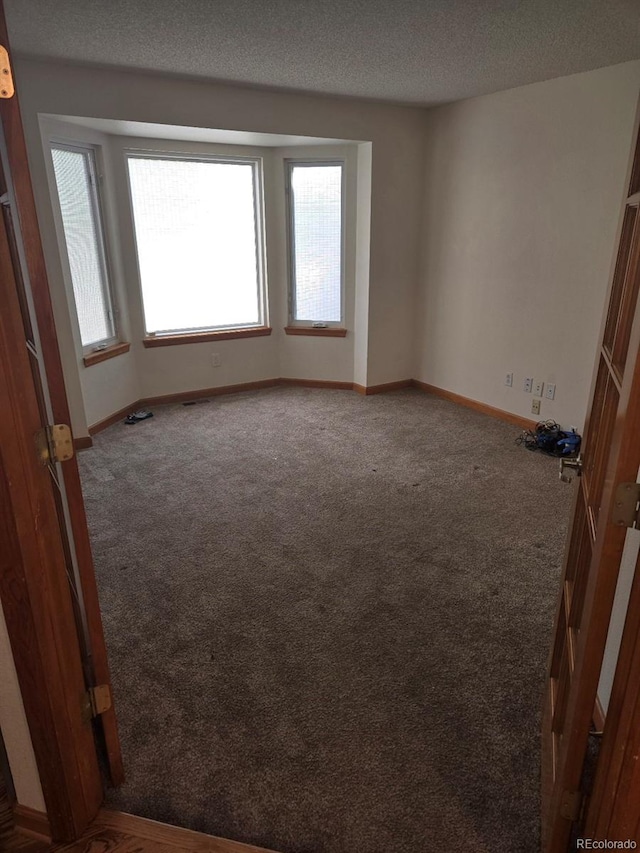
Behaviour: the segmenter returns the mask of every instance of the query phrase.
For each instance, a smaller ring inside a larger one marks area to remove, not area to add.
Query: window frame
[[[103,358],[91,358],[106,352],[109,353],[114,347],[119,350],[113,354],[121,354],[118,345],[122,343],[119,311],[116,299],[110,256],[109,240],[105,224],[104,201],[102,195],[102,185],[103,181],[101,165],[102,150],[100,145],[67,140],[53,137],[49,141],[49,146],[58,214],[60,218],[61,230],[61,239],[66,255],[70,276],[76,320],[82,341],[82,336],[71,272],[65,229],[53,157],[53,149],[71,151],[85,156],[89,178],[89,193],[96,229],[96,243],[101,272],[103,297],[113,332],[111,336],[86,345],[82,344],[82,353],[86,366],[104,360],[108,355]]]
[[[345,292],[346,258],[346,158],[337,158],[286,158],[285,163],[285,194],[286,204],[288,288],[288,322],[285,331],[289,334],[305,334],[333,336],[342,336],[345,328],[346,296]],[[341,183],[340,187],[341,197],[340,262],[340,319],[335,321],[295,320],[296,301],[294,207],[292,182],[293,170],[298,167],[322,167],[339,166],[341,170]]]
[[[268,309],[265,212],[264,193],[264,165],[262,156],[238,156],[151,150],[130,148],[124,150],[125,166],[138,285],[144,335],[143,344],[151,346],[208,339],[212,336],[231,337],[236,335],[249,337],[253,334],[260,336],[268,327]],[[129,161],[134,159],[189,162],[222,163],[237,165],[248,165],[252,166],[254,216],[256,245],[256,270],[258,323],[237,324],[150,331],[147,326],[133,198],[129,166]]]

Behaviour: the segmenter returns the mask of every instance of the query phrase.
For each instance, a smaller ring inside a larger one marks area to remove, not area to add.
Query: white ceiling
[[[4,0],[13,50],[21,55],[132,68],[287,89],[318,92],[428,105],[472,96],[640,58],[640,1],[632,0],[90,0]]]

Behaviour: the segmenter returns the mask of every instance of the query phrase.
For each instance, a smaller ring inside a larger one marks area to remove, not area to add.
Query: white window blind
[[[261,325],[263,321],[257,187],[258,161],[241,162],[129,156],[128,161],[133,213],[147,333],[160,333],[200,331]]]
[[[341,321],[342,315],[342,166],[338,164],[290,164],[290,218],[292,261],[292,319],[296,321],[336,323]]]
[[[104,254],[104,250],[95,181],[94,155],[92,150],[73,150],[69,148],[52,147],[52,156],[77,313],[83,347],[90,347],[114,339],[115,333]]]

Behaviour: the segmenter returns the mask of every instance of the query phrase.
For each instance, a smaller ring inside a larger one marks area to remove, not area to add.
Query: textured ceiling
[[[427,105],[481,94],[640,58],[640,2],[636,0],[89,0],[4,0],[13,48],[18,54],[164,72],[287,89],[327,93]]]

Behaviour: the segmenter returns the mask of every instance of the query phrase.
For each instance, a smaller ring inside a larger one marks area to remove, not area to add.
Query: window
[[[127,157],[146,331],[154,335],[247,329],[264,325],[263,259],[259,160],[235,159],[198,159],[132,154]]]
[[[302,324],[341,324],[343,320],[343,200],[343,164],[334,162],[290,162],[288,170],[289,228],[291,276],[290,310],[292,322]]]
[[[94,149],[55,144],[51,148],[56,183],[83,351],[101,349],[117,340],[117,335],[107,266],[96,174],[95,154]]]

